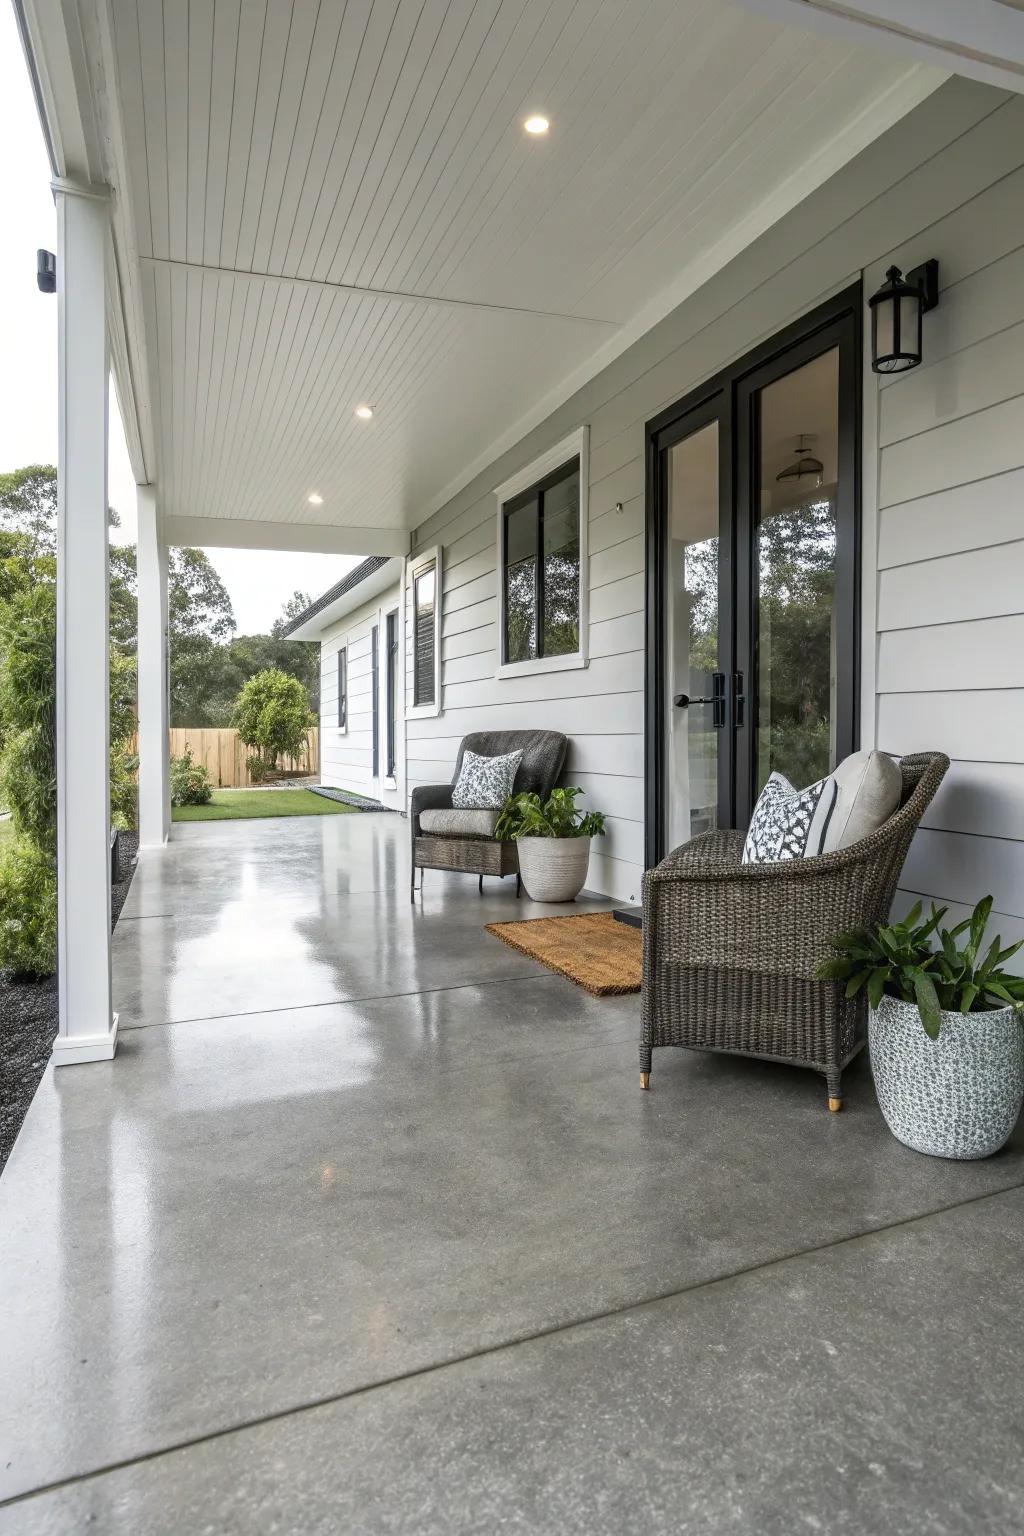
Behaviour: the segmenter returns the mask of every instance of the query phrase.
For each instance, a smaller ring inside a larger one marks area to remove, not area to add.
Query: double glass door
[[[853,748],[856,732],[856,618],[858,293],[812,318],[802,333],[791,332],[652,424],[650,435],[653,490],[649,512],[648,609],[649,651],[657,659],[648,676],[648,863],[705,830],[746,826],[756,795],[774,769],[801,787],[823,776]]]

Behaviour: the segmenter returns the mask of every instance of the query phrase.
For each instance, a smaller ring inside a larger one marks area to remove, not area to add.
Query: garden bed
[[[37,981],[17,980],[8,972],[0,971],[0,1171],[5,1164],[50,1057],[51,1046],[57,1031],[57,977]],[[138,840],[137,833],[121,832],[120,837],[120,869],[126,877],[112,885],[111,898],[112,926],[116,923],[125,902],[134,872]]]

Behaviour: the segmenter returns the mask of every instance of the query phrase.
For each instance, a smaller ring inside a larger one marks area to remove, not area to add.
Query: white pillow
[[[884,753],[874,750],[862,750],[849,756],[837,767],[832,776],[837,788],[835,804],[825,832],[821,852],[830,852],[848,847],[878,830],[899,807],[902,795],[902,776],[898,762]]]
[[[798,791],[781,773],[772,771],[756,802],[742,852],[742,863],[781,862],[816,855],[822,851],[822,842],[835,802],[837,790],[832,775]]]
[[[501,809],[511,793],[515,778],[523,754],[521,749],[498,757],[481,756],[467,749],[464,753],[458,778],[453,788],[452,799],[453,807],[463,809]]]

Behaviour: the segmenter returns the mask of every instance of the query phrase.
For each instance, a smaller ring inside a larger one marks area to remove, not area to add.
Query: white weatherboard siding
[[[955,79],[794,210],[417,530],[413,550],[443,546],[442,714],[408,722],[408,785],[449,779],[461,735],[476,729],[520,726],[561,728],[572,738],[566,780],[585,786],[588,804],[608,812],[608,836],[595,845],[589,887],[625,900],[639,898],[643,858],[644,434],[646,420],[863,273],[867,297],[893,254],[907,267],[934,254],[941,260],[942,304],[925,322],[928,366],[890,386],[880,401],[871,373],[865,377],[865,434],[862,740],[901,750],[932,745],[963,761],[985,765],[978,790],[946,790],[912,856],[913,882],[928,893],[969,902],[996,882],[957,876],[958,860],[939,856],[937,846],[973,837],[989,817],[981,786],[998,782],[991,825],[1017,827],[997,760],[1019,778],[1024,752],[1024,697],[1011,628],[992,629],[992,614],[1019,628],[1024,595],[1020,512],[1024,473],[1024,401],[1024,362],[1019,345],[1024,314],[1024,100]],[[498,680],[495,487],[585,422],[589,427],[589,665],[585,670]],[[999,696],[966,693],[962,646],[939,638],[938,624],[956,617],[964,645],[978,647],[977,686],[999,687]],[[1024,884],[1013,885],[1013,850],[999,869],[1007,932],[1024,928]],[[917,562],[929,554],[967,560],[939,586]],[[922,648],[909,637],[914,626],[931,628],[932,640]],[[976,499],[956,488],[969,479],[979,487]]]
[[[384,778],[386,750],[385,637],[385,614],[400,607],[401,590],[397,585],[339,619],[326,633],[321,643],[321,707],[320,722],[321,782],[325,786],[352,790],[402,810],[405,800],[402,782],[403,742],[401,612],[399,626],[399,654],[396,764],[399,777],[397,783],[389,787]],[[375,780],[372,773],[372,685],[371,632],[374,624],[379,624],[379,752],[380,778]],[[338,729],[337,652],[346,645],[348,652],[348,704],[346,729]]]
[[[941,306],[924,320],[925,362],[918,370],[878,386],[871,378],[865,408],[878,439],[877,736],[879,746],[895,752],[942,747],[953,760],[950,774],[930,810],[905,867],[898,909],[921,897],[952,904],[955,918],[987,893],[994,897],[995,925],[1006,941],[1024,937],[1024,168],[994,178],[892,258],[906,266],[933,254],[940,260]],[[883,259],[866,273],[869,285],[882,277]],[[1024,142],[1018,129],[1013,143],[1018,160],[1024,161]]]

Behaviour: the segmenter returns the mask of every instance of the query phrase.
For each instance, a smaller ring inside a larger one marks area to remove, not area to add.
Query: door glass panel
[[[759,394],[759,474],[755,513],[755,660],[757,691],[756,738],[756,792],[773,770],[778,770],[800,788],[826,775],[836,763],[836,635],[835,602],[837,533],[836,510],[839,356],[837,347],[766,387]]]
[[[667,679],[667,828],[670,849],[718,825],[718,759],[723,732],[715,726],[714,704],[715,674],[720,672],[719,631],[719,428],[715,421],[668,449],[667,477],[669,505]]]

